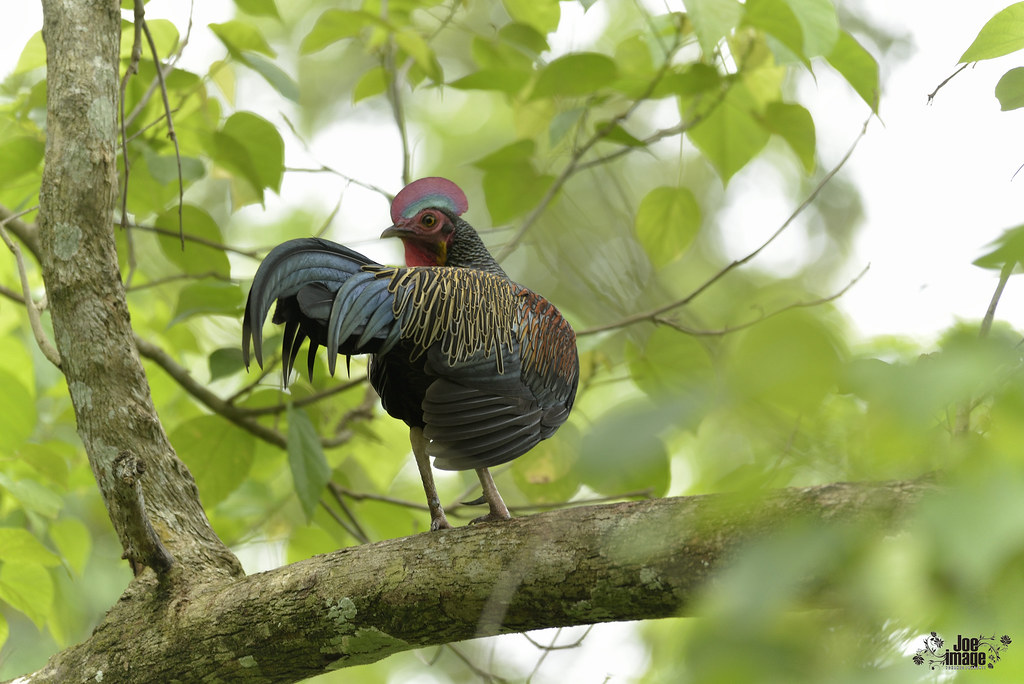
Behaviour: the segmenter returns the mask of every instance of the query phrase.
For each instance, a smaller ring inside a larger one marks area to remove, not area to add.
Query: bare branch
[[[947,84],[956,76],[969,66],[969,62],[961,65],[958,69],[940,83],[932,92],[927,95],[927,104],[932,104],[939,90]]]
[[[777,239],[816,198],[821,191],[847,162],[866,133],[868,124],[874,115],[872,113],[865,121],[859,133],[843,157],[823,178],[774,233],[755,249],[743,257],[733,261],[717,272],[694,290],[684,297],[646,312],[636,314],[612,323],[596,326],[577,333],[577,335],[593,334],[604,331],[654,319],[672,310],[687,305],[728,273],[752,260]]]
[[[178,212],[179,234],[182,251],[185,247],[183,224],[183,196],[184,188],[180,149],[177,137],[174,129],[172,115],[162,68],[153,37],[147,23],[143,20],[142,27],[151,51],[156,68],[156,72],[160,87],[168,128],[167,136],[174,144],[177,168],[179,191]]]
[[[29,319],[31,329],[38,345],[44,356],[55,366],[61,368],[61,358],[56,348],[46,335],[40,319],[39,310],[32,298],[25,264],[20,248],[10,237],[5,228],[7,223],[16,219],[20,216],[37,209],[39,207],[33,207],[0,221],[0,237],[14,255],[23,293],[23,299]]]

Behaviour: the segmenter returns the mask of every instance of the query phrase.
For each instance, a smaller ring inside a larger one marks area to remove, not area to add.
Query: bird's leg
[[[478,468],[476,471],[483,489],[483,497],[489,505],[489,513],[471,521],[471,524],[482,522],[487,522],[507,520],[512,518],[498,491],[492,477],[487,468]]]
[[[447,529],[451,527],[447,520],[438,496],[427,451],[427,442],[420,427],[410,427],[410,439],[415,459],[426,495],[428,507],[431,517],[431,530]]]

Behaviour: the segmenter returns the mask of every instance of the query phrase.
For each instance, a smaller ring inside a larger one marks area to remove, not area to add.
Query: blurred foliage
[[[275,363],[247,374],[237,350],[247,279],[266,250],[284,239],[322,233],[342,241],[371,237],[387,224],[387,200],[366,177],[337,172],[385,154],[371,147],[334,149],[332,130],[371,123],[377,131],[395,131],[388,193],[401,188],[402,170],[453,177],[473,200],[468,216],[517,279],[555,300],[580,333],[582,380],[574,415],[558,435],[495,475],[510,505],[529,506],[610,497],[764,490],[848,480],[914,478],[938,471],[947,488],[919,508],[904,533],[880,540],[868,524],[825,529],[814,520],[795,520],[785,535],[750,546],[705,595],[702,618],[653,622],[602,648],[599,625],[577,651],[545,651],[508,637],[425,653],[435,681],[473,681],[474,667],[511,680],[558,681],[563,666],[613,672],[612,681],[913,681],[934,675],[910,661],[919,634],[998,633],[1024,641],[1024,467],[1024,392],[1018,331],[965,322],[927,349],[899,339],[855,340],[830,297],[846,284],[837,275],[860,214],[856,188],[834,181],[819,198],[807,261],[781,276],[727,249],[728,229],[718,221],[728,183],[774,173],[785,179],[794,208],[824,175],[812,114],[794,98],[796,78],[833,68],[864,103],[865,117],[880,108],[878,64],[828,0],[690,0],[686,12],[611,0],[412,1],[235,0],[236,17],[209,23],[198,6],[192,32],[211,31],[222,51],[200,70],[180,66],[188,26],[149,20],[165,75],[181,157],[168,138],[153,56],[147,48],[125,90],[124,227],[115,228],[135,330],[171,354],[183,376],[145,359],[153,396],[174,445],[194,475],[212,525],[252,571],[346,546],[423,531],[428,524],[404,426],[384,416],[364,381],[365,361],[352,360],[351,382],[327,376],[324,359],[282,393]],[[40,667],[49,654],[85,636],[130,579],[75,429],[72,407],[60,373],[45,362],[28,331],[14,260],[8,259],[0,277],[0,465],[0,678]],[[34,221],[45,141],[45,50],[37,33],[0,85],[0,205]],[[1021,22],[1020,3],[993,18],[963,58],[972,61],[1021,47],[996,41]],[[359,681],[405,681],[425,668],[416,653],[360,667]],[[241,415],[281,437],[267,442],[186,390],[181,378],[191,377]],[[1020,261],[1018,227],[977,264],[997,270]],[[476,491],[470,474],[444,474],[438,481],[444,502],[459,502]],[[1024,681],[1024,659],[1013,647],[985,681]],[[377,209],[353,219],[341,204],[361,192]],[[134,26],[124,15],[122,68],[129,68]],[[629,670],[601,660],[634,642]],[[44,295],[38,271],[29,269],[33,297]],[[476,514],[451,504],[449,514],[463,522]],[[179,173],[185,188],[185,206],[177,207]],[[811,576],[829,579],[827,586],[807,587]],[[870,16],[849,21],[861,34]],[[759,225],[764,242],[779,227]]]

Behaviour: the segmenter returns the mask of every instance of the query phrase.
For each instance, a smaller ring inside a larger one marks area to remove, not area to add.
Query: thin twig
[[[942,88],[961,72],[970,65],[966,63],[961,65],[958,69],[940,83],[932,92],[927,95],[927,104],[931,104],[939,91]]]
[[[57,368],[61,368],[61,359],[57,350],[46,336],[41,321],[38,308],[32,298],[27,272],[20,247],[9,236],[6,229],[6,224],[11,221],[38,208],[32,207],[0,221],[0,237],[14,255],[16,262],[24,298],[24,302],[33,334],[42,353]]]
[[[368,377],[364,375],[347,381],[333,385],[329,388],[302,398],[296,399],[290,402],[296,408],[313,404],[366,382]],[[282,403],[270,406],[249,408],[239,407],[240,411],[252,417],[285,413],[288,404]],[[237,394],[225,400],[229,403],[234,403],[237,399]]]
[[[728,273],[752,260],[777,239],[816,198],[821,191],[841,169],[850,158],[866,132],[869,123],[874,114],[872,113],[865,121],[862,128],[842,159],[829,171],[796,209],[789,216],[777,230],[758,247],[743,257],[733,261],[721,269],[690,293],[684,297],[647,312],[642,312],[622,319],[618,321],[593,327],[577,333],[577,335],[593,334],[653,319],[674,309],[687,305]]]
[[[364,534],[361,538],[359,533],[352,525],[342,518],[322,499],[320,499],[319,503],[335,521],[340,526],[351,536],[362,543],[369,543]]]
[[[180,149],[174,128],[172,115],[163,72],[153,37],[147,23],[143,21],[142,27],[151,51],[156,68],[156,72],[159,83],[167,121],[168,131],[167,136],[174,143],[179,187],[178,216],[180,244],[183,252],[185,248],[185,242],[183,226],[183,196],[184,188]]]
[[[530,229],[547,209],[566,182],[579,168],[581,160],[595,145],[609,135],[635,112],[639,106],[651,96],[671,66],[672,57],[681,44],[680,37],[677,32],[676,41],[666,56],[658,71],[642,93],[625,109],[592,134],[588,140],[574,150],[567,164],[549,187],[543,196],[512,237],[498,252],[495,258],[500,262],[515,250]]]
[[[157,279],[143,283],[129,286],[126,282],[126,292],[132,293],[155,287],[186,280],[216,279],[226,282],[237,282],[237,280],[214,271],[205,272],[192,274],[188,273],[182,273]]]
[[[135,2],[134,7],[134,33],[133,44],[129,64],[120,83],[120,132],[122,152],[122,160],[124,172],[121,193],[121,228],[125,233],[127,252],[128,271],[125,280],[126,288],[130,287],[137,265],[133,237],[127,230],[127,200],[131,166],[128,151],[128,143],[125,119],[125,105],[127,84],[131,77],[137,74],[142,51],[142,25],[144,21],[145,7],[144,2]]]
[[[408,133],[405,120],[404,107],[401,92],[400,71],[396,68],[395,57],[397,49],[393,34],[389,34],[382,59],[382,67],[388,75],[387,94],[391,105],[393,117],[400,137],[402,148],[402,178],[403,186],[409,184],[411,180],[411,156],[409,146]],[[387,0],[380,3],[382,20],[387,21],[387,13],[388,7]]]
[[[354,532],[351,534],[362,543],[370,543],[370,539],[354,514],[351,510],[344,498],[333,483],[328,483],[328,489],[335,501],[351,522]]]
[[[487,682],[505,682],[505,680],[491,673],[485,671],[476,666],[470,659],[452,644],[445,644],[444,648],[448,649],[471,670],[476,675]]]
[[[837,300],[852,288],[869,270],[870,264],[838,291],[832,294],[811,300],[797,301],[763,314],[755,319],[743,323],[714,330],[705,330],[689,328],[662,316],[656,316],[652,320],[657,323],[666,325],[686,334],[694,336],[724,336],[753,326],[767,319],[794,309],[816,307]],[[578,334],[588,334],[587,330]]]
[[[151,226],[134,223],[129,225],[129,228],[145,231],[167,236],[174,237],[181,236],[184,241],[188,241],[221,251],[234,253],[239,255],[258,260],[262,259],[262,255],[259,250],[253,249],[248,250],[234,247],[199,236],[182,232],[181,233],[155,226]]]

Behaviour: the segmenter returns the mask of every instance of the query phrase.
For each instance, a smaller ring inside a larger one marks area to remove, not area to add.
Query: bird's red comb
[[[409,184],[398,193],[391,204],[391,217],[393,222],[397,223],[403,218],[407,219],[413,217],[420,211],[428,207],[445,209],[456,215],[462,215],[468,208],[468,201],[464,193],[456,184],[449,180],[441,177],[426,177],[415,181]]]

